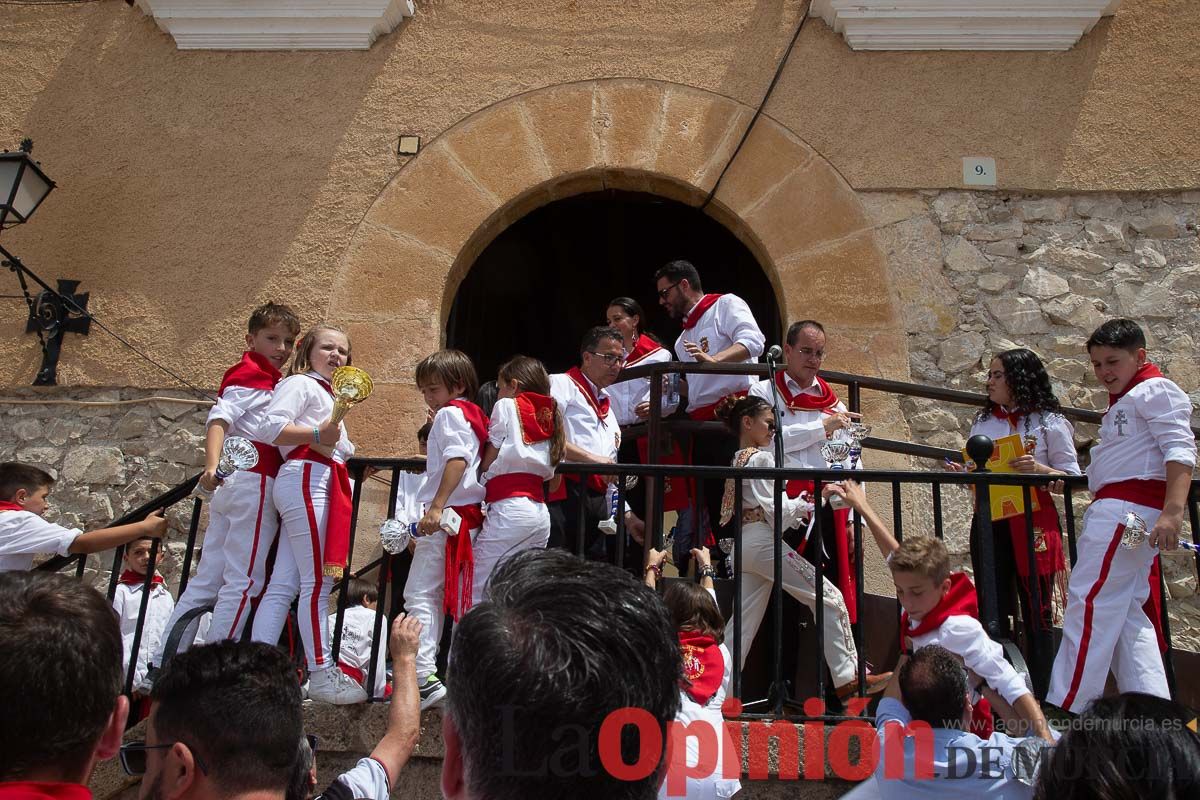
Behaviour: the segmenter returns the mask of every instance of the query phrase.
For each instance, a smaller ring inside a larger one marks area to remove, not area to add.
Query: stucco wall
[[[292,302],[309,321],[327,314],[337,265],[365,212],[402,165],[393,150],[398,133],[420,133],[426,145],[467,115],[523,92],[572,81],[623,75],[679,83],[756,105],[795,24],[799,2],[486,3],[421,0],[416,17],[363,53],[180,53],[151,20],[118,0],[76,6],[2,7],[0,137],[11,142],[32,134],[38,157],[61,186],[27,227],[4,233],[4,243],[44,276],[80,278],[101,318],[192,380],[211,387],[238,350],[238,334],[249,306],[268,297]],[[810,20],[767,112],[828,160],[855,189],[955,186],[962,155],[993,155],[1003,186],[1034,190],[1150,189],[1200,186],[1200,160],[1195,155],[1200,111],[1185,93],[1200,75],[1192,34],[1200,22],[1200,4],[1173,2],[1127,2],[1068,53],[854,53],[819,20]],[[171,385],[98,331],[86,340],[70,339],[59,375],[64,385]],[[38,367],[36,340],[24,334],[19,307],[0,316],[0,384],[26,384]]]

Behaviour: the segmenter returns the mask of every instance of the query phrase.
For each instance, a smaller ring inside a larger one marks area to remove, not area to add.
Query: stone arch
[[[356,425],[377,447],[410,450],[411,429],[424,414],[411,380],[414,364],[442,340],[445,321],[457,288],[481,251],[508,225],[542,205],[584,192],[616,188],[654,193],[698,207],[703,203],[753,115],[752,108],[715,93],[677,84],[637,79],[604,79],[552,86],[508,98],[472,114],[441,134],[399,171],[372,204],[344,254],[328,315],[349,325],[357,361],[372,371],[379,396],[357,413]],[[907,366],[907,351],[885,262],[859,198],[833,166],[783,125],[763,115],[705,211],[741,239],[759,261],[777,293],[781,313],[788,319],[818,316],[830,321],[841,369],[876,373],[883,359],[898,358]]]

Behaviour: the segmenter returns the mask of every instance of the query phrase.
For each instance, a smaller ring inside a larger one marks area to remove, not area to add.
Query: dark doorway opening
[[[575,196],[539,208],[505,230],[483,251],[458,289],[447,324],[447,344],[473,356],[482,381],[493,379],[500,364],[517,353],[541,358],[551,372],[560,372],[578,362],[578,344],[587,328],[603,323],[607,301],[622,295],[634,297],[648,313],[642,324],[670,349],[679,333],[679,324],[669,319],[657,303],[653,274],[670,259],[685,258],[698,267],[706,292],[733,292],[747,301],[769,343],[781,341],[780,318],[775,292],[755,257],[730,231],[703,213],[687,205],[650,194],[611,190]]]

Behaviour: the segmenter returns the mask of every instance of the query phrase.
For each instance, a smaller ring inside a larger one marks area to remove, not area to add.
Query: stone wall
[[[1124,315],[1138,320],[1147,332],[1150,355],[1193,399],[1193,425],[1200,425],[1200,370],[1195,338],[1200,330],[1200,240],[1197,235],[1200,191],[1152,194],[1026,195],[999,192],[925,191],[861,193],[889,262],[908,332],[911,374],[914,382],[982,392],[984,372],[993,353],[1019,346],[1035,350],[1046,364],[1056,392],[1065,404],[1102,411],[1108,396],[1095,380],[1083,345],[1090,332],[1105,319]],[[960,448],[977,408],[908,399],[901,402],[914,440],[941,447]],[[1199,648],[1200,604],[1196,595],[1196,565],[1190,554],[1164,557],[1177,643]],[[965,532],[970,510],[964,491],[946,490],[946,537],[960,564],[969,566]],[[1096,438],[1096,426],[1077,424],[1076,440],[1082,451]],[[929,504],[928,492],[914,497],[917,503]],[[1087,504],[1077,499],[1077,520]]]

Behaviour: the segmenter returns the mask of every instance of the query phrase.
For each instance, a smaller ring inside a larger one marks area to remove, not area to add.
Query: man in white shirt
[[[971,712],[965,671],[955,656],[941,646],[932,645],[919,649],[911,656],[902,656],[897,668],[898,680],[893,679],[877,709],[876,721],[880,755],[875,775],[880,798],[945,797],[959,798],[982,797],[1026,800],[1032,797],[1032,786],[1046,742],[1038,738],[1017,739],[1002,733],[994,733],[986,740],[963,730],[969,726]]]
[[[770,378],[755,383],[748,392],[771,403],[777,395],[781,426],[780,434],[787,467],[825,469],[833,466],[822,456],[822,445],[860,415],[849,411],[830,386],[818,374],[826,356],[826,336],[823,326],[815,320],[801,320],[789,326],[784,347],[785,368]],[[822,542],[811,540],[796,548],[813,564],[824,553],[826,579],[833,581],[841,592],[852,620],[856,619],[856,596],[850,544],[847,535],[848,510],[834,511],[827,505],[822,507]],[[788,481],[787,490],[790,498],[812,489],[811,481]],[[850,467],[848,461],[837,466]]]
[[[600,326],[589,330],[581,341],[580,364],[564,373],[550,375],[551,394],[562,413],[566,436],[564,461],[588,464],[616,464],[621,438],[621,433],[606,390],[616,378],[625,362],[622,335],[614,327]],[[608,546],[597,531],[598,522],[610,516],[605,497],[613,476],[588,475],[583,480],[568,473],[559,490],[550,499],[551,532],[548,546],[565,547],[578,554],[581,545],[578,536],[583,536],[582,550],[590,557],[606,559]],[[584,505],[585,523],[584,531],[576,532],[580,502]],[[641,528],[641,520],[631,513],[626,513],[626,525]]]
[[[672,318],[680,321],[683,329],[674,347],[678,360],[702,363],[752,364],[764,351],[764,337],[748,305],[734,294],[704,294],[697,268],[686,260],[675,260],[660,268],[655,275],[659,303]],[[749,375],[717,375],[687,374],[685,378],[689,416],[696,421],[712,421],[721,403],[746,394],[755,379]],[[723,481],[719,479],[703,480],[704,503],[698,520],[690,507],[680,512],[675,538],[674,560],[681,570],[685,569],[692,548],[712,544],[709,538],[710,520],[719,520]],[[698,465],[729,466],[736,446],[733,437],[723,431],[718,433],[699,433],[694,436],[690,463]]]

